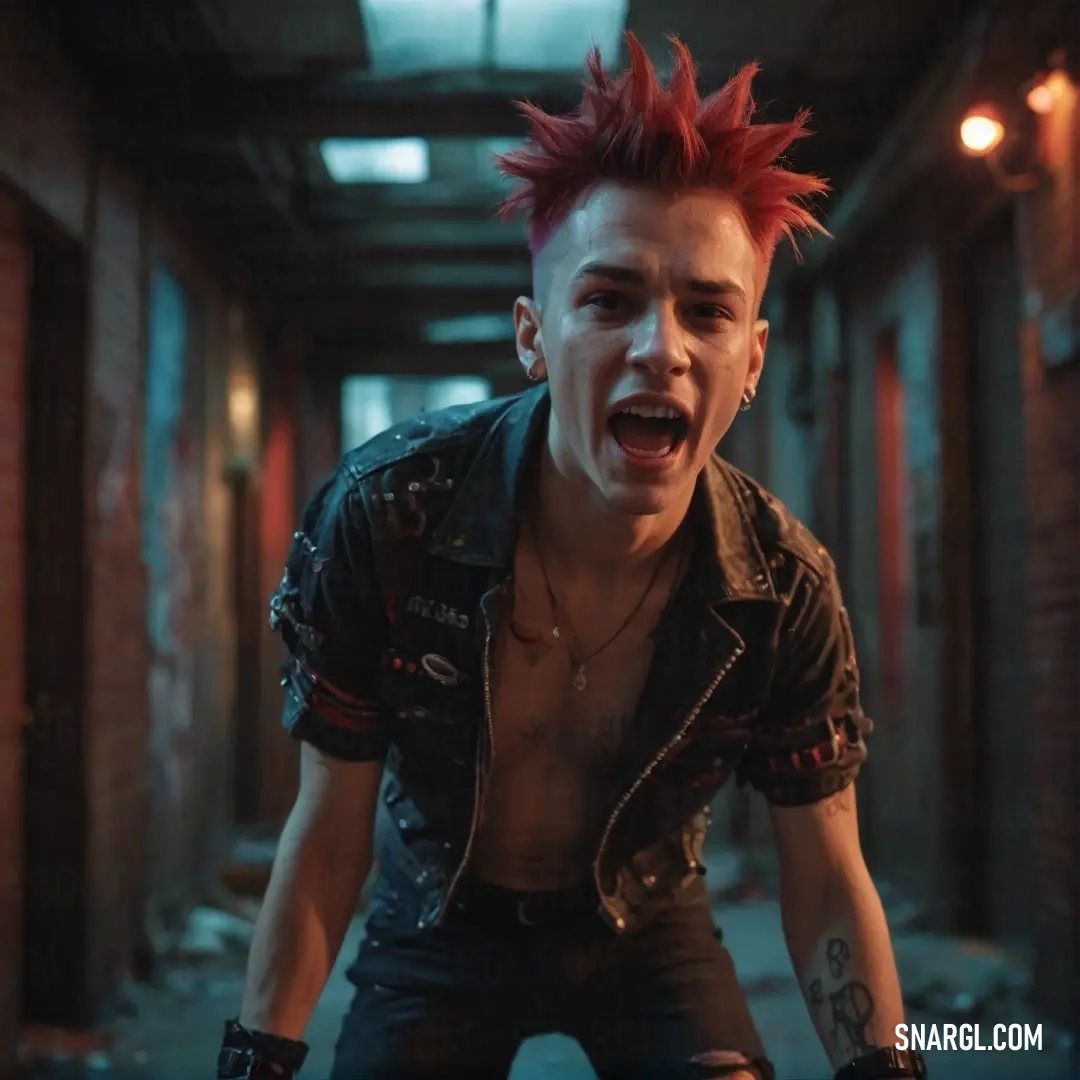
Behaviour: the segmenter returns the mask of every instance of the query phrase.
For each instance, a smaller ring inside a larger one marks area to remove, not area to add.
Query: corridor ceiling
[[[401,369],[437,372],[483,368],[485,356],[506,355],[511,302],[530,285],[522,225],[494,220],[504,184],[491,164],[491,153],[520,141],[525,127],[510,101],[526,97],[549,109],[566,110],[577,102],[584,54],[593,40],[620,63],[622,29],[634,29],[661,70],[667,66],[667,33],[682,36],[699,62],[704,89],[718,87],[742,62],[757,58],[765,66],[755,91],[765,119],[785,119],[809,105],[817,134],[792,153],[793,166],[827,175],[841,192],[924,71],[977,4],[969,0],[469,0],[38,0],[37,8],[93,88],[112,139],[146,170],[156,191],[199,223],[217,246],[240,259],[259,295],[310,331],[323,353],[346,357],[345,366],[362,371],[391,354]]]

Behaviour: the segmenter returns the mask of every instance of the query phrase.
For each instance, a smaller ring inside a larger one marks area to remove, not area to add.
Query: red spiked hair
[[[791,144],[808,135],[809,111],[803,110],[789,123],[750,123],[755,107],[750,86],[760,67],[748,63],[723,88],[702,100],[697,92],[697,68],[685,44],[673,37],[674,63],[671,78],[664,88],[636,35],[626,32],[631,65],[614,79],[604,70],[598,48],[591,51],[587,61],[592,83],[586,83],[581,104],[568,115],[554,116],[525,101],[517,104],[530,123],[531,133],[523,148],[496,157],[502,173],[522,182],[499,209],[504,217],[523,210],[529,216],[529,245],[535,256],[586,189],[603,180],[648,184],[675,190],[711,187],[731,195],[741,207],[766,272],[782,236],[795,243],[797,232],[826,231],[803,201],[828,190],[828,182],[816,176],[793,172],[775,163]]]

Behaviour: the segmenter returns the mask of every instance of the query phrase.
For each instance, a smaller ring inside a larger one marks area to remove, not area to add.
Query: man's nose
[[[627,354],[627,360],[634,367],[663,375],[683,375],[690,367],[676,313],[669,305],[657,304],[649,309],[637,323],[631,347]]]

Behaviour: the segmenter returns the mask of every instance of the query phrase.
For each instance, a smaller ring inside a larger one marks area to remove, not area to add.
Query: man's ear
[[[765,319],[757,319],[753,325],[749,364],[748,368],[746,389],[755,391],[762,372],[769,333],[769,322]]]
[[[515,340],[518,357],[531,381],[543,381],[547,376],[547,371],[543,345],[539,309],[534,300],[527,297],[520,297],[515,301],[514,312]]]

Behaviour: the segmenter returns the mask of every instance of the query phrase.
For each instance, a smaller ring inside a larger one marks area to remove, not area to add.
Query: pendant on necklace
[[[584,664],[578,664],[574,672],[572,679],[572,686],[579,691],[583,691],[587,685],[587,681]]]
[[[553,639],[560,639],[560,629],[557,625],[553,627],[552,634]]]

